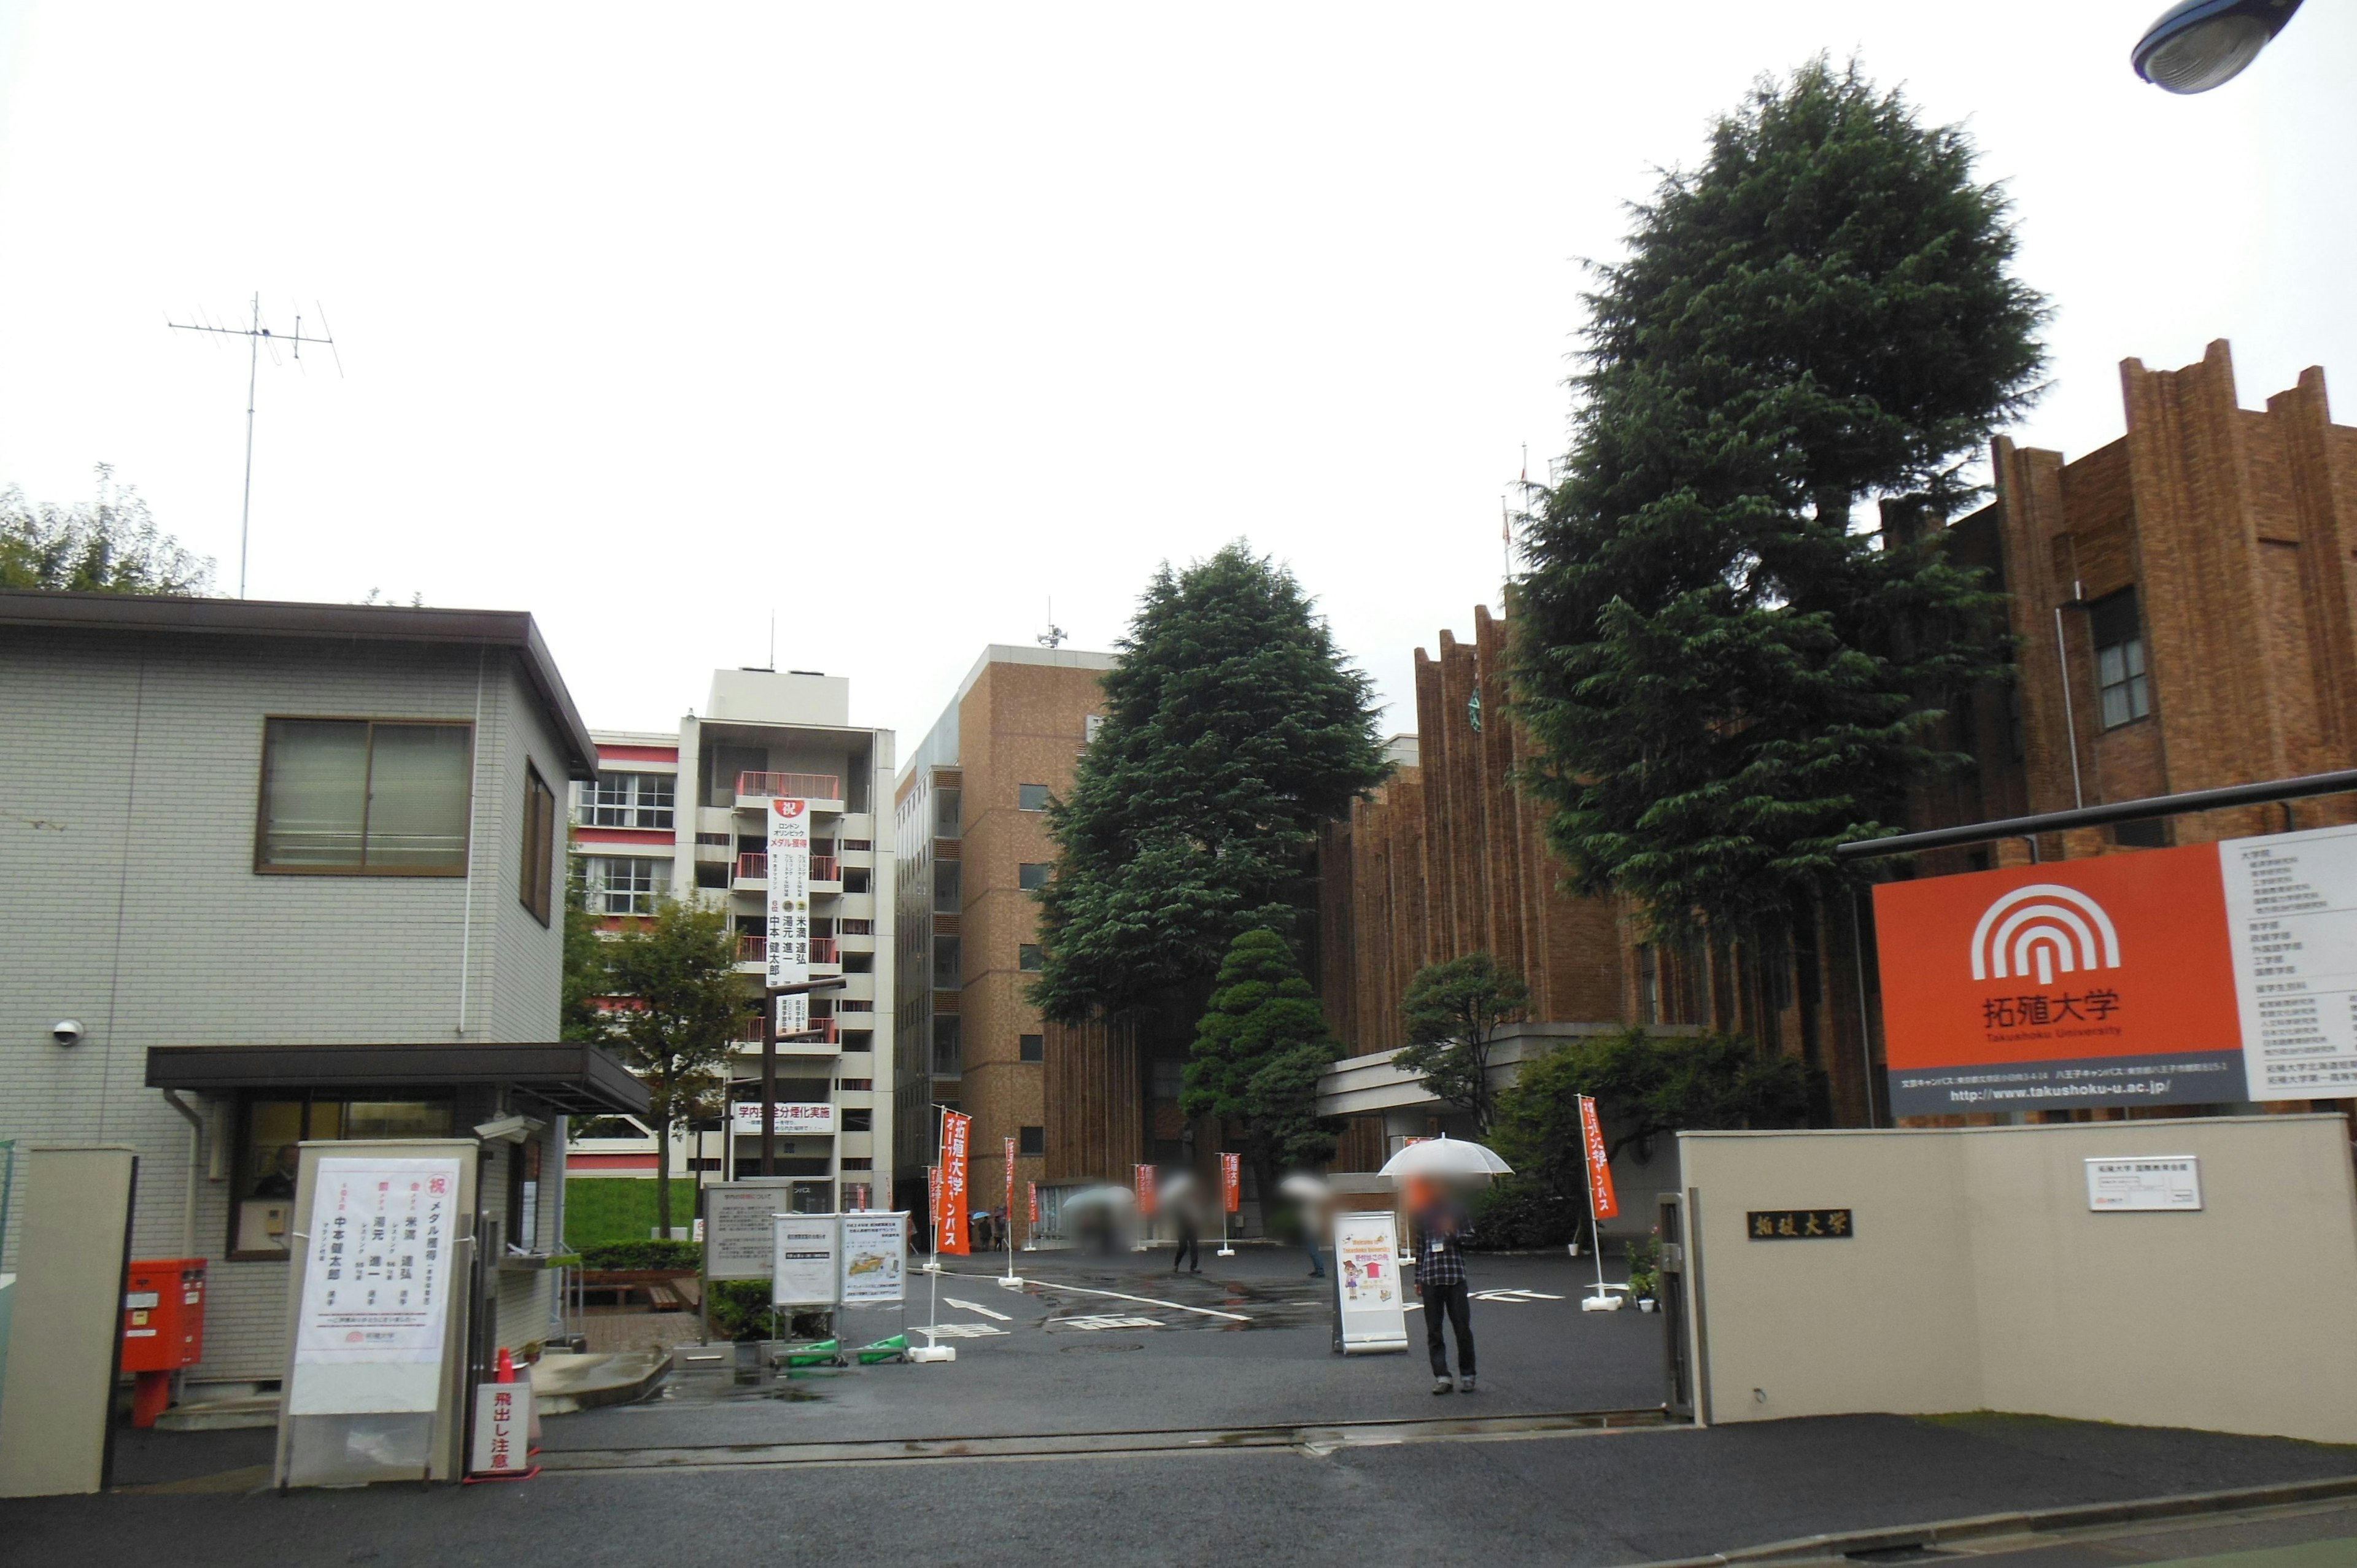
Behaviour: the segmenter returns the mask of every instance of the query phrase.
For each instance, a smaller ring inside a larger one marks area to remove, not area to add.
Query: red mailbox
[[[206,1261],[200,1258],[135,1261],[129,1266],[122,1324],[122,1369],[138,1374],[132,1414],[134,1426],[150,1427],[169,1402],[170,1373],[198,1363],[202,1354]]]

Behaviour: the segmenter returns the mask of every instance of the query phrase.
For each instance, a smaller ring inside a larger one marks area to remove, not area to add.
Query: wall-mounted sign
[[[830,1102],[775,1102],[772,1110],[772,1133],[779,1137],[828,1135],[836,1132],[835,1107]],[[731,1132],[739,1136],[759,1137],[761,1130],[761,1108],[759,1102],[741,1102],[730,1106]]]
[[[806,800],[781,798],[769,800],[767,846],[767,912],[765,950],[765,983],[770,988],[809,981],[810,915],[810,811]],[[779,997],[779,1033],[794,1034],[808,1030],[808,996]]]
[[[2098,1212],[2162,1211],[2199,1211],[2203,1208],[2197,1155],[2158,1155],[2112,1159],[2089,1158],[2084,1161],[2089,1210]]]
[[[2357,827],[2341,827],[1882,885],[1874,893],[1893,1113],[1901,1115],[2164,1103],[2211,1103],[2357,1094]]]
[[[1747,1212],[1747,1235],[1750,1240],[1845,1239],[1856,1234],[1852,1209],[1846,1208],[1791,1209]]]

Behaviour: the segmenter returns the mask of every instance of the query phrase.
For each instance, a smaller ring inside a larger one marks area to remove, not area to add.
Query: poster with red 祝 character
[[[970,1255],[969,1207],[969,1148],[971,1116],[956,1112],[943,1112],[940,1161],[941,1187],[938,1251],[962,1256]]]

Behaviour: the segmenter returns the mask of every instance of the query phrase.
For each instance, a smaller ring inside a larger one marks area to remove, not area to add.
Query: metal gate
[[[1661,1313],[1664,1332],[1665,1409],[1674,1418],[1692,1420],[1695,1413],[1687,1319],[1692,1311],[1684,1204],[1681,1194],[1657,1194],[1661,1256],[1659,1264]]]

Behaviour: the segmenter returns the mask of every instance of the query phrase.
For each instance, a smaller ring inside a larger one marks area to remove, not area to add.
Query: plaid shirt
[[[1419,1222],[1420,1238],[1416,1254],[1418,1285],[1466,1283],[1462,1241],[1470,1230],[1462,1210],[1454,1210],[1455,1229],[1448,1235],[1439,1234],[1428,1225]]]

